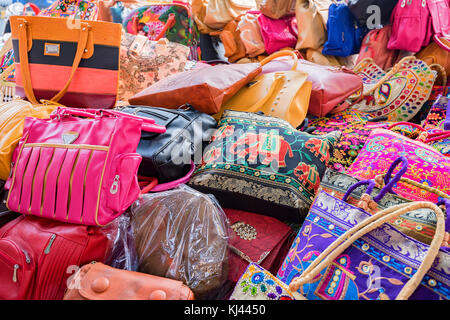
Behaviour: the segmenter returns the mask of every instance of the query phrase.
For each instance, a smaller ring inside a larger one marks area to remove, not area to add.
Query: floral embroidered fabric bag
[[[272,216],[282,221],[301,222],[305,217],[319,186],[321,177],[325,171],[333,146],[340,137],[340,131],[332,132],[326,135],[317,136],[298,131],[287,122],[281,119],[252,113],[225,110],[210,144],[204,151],[202,163],[194,173],[189,183],[191,187],[205,193],[212,193],[223,207],[257,213]]]

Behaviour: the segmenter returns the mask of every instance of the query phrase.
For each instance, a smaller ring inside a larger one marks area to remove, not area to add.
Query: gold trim
[[[51,43],[45,42],[44,45],[44,55],[47,56],[60,56],[60,44],[58,43]],[[49,53],[47,47],[48,45],[53,46],[57,46],[58,50],[57,49],[57,53]]]
[[[93,153],[92,149],[90,152],[88,161],[86,165],[84,178],[83,185],[83,203],[80,218],[80,224],[82,221],[84,210],[85,195],[86,187],[85,189],[86,184],[86,180],[87,174],[89,168]]]
[[[26,162],[25,168],[24,168],[22,177],[22,181],[20,191],[20,195],[18,201],[18,210],[20,213],[21,208],[22,196],[24,183],[24,179],[29,165],[29,162],[33,154],[34,149],[31,149],[30,154]]]
[[[79,158],[80,152],[81,151],[78,151],[72,167],[71,174],[69,181],[68,199],[67,204],[66,219],[68,222],[69,218],[69,214],[71,199],[72,192],[72,188],[74,172],[76,170],[76,166]]]
[[[106,156],[104,164],[100,181],[98,189],[98,194],[96,210],[95,215],[95,221],[98,226],[102,227],[105,225],[101,225],[98,221],[98,210],[99,208],[102,185],[105,171],[107,162],[109,157],[109,148],[108,146],[108,151]],[[114,132],[111,136],[109,143],[109,147],[111,144],[112,140],[114,136]]]
[[[28,143],[23,146],[28,147],[43,147],[58,148],[79,149],[97,150],[108,151],[110,147],[108,146],[98,146],[94,145],[78,144],[57,144],[37,143]]]
[[[12,192],[11,191],[12,191],[15,184],[15,178],[17,170],[18,165],[21,158],[21,156],[27,140],[28,140],[29,136],[28,134],[25,140],[25,142],[22,146],[18,156],[17,159],[17,163],[15,163],[14,172],[12,176],[12,181],[10,191],[11,192],[8,192],[7,202],[6,203],[9,210],[9,199]],[[19,208],[20,206],[20,198],[19,200]]]
[[[64,155],[64,158],[63,158],[61,163],[59,169],[58,175],[56,180],[55,197],[54,208],[53,217],[55,217],[57,209],[58,197],[57,199],[58,193],[59,180],[62,168],[64,164],[64,162],[67,156],[67,149]]]
[[[35,180],[36,174],[36,170],[39,165],[39,163],[42,153],[42,148],[40,148],[38,157],[34,171],[32,182],[30,198],[30,202],[28,210],[28,213],[31,214],[31,208],[33,199],[34,189]]]

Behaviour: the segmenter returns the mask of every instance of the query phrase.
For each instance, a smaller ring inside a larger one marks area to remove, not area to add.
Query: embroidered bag
[[[302,222],[311,204],[327,164],[335,142],[340,138],[340,132],[336,131],[323,136],[317,136],[295,130],[289,123],[281,119],[251,113],[225,110],[211,141],[204,151],[202,163],[194,173],[189,183],[190,186],[204,193],[212,193],[223,207],[253,212],[271,216],[283,221]]]
[[[401,60],[387,73],[374,63],[373,59],[369,58],[364,59],[352,69],[355,73],[360,74],[363,79],[364,88],[362,101],[355,104],[353,108],[370,114],[375,120],[386,117],[391,121],[408,121],[416,115],[430,96],[436,77],[436,72],[431,69],[426,63],[412,56],[408,56]]]
[[[58,0],[46,9],[42,10],[39,14],[39,16],[50,17],[71,18],[75,19],[90,20],[92,21],[97,20],[99,11],[98,4],[98,0]]]
[[[184,71],[187,63],[190,50],[188,47],[178,43],[166,41],[151,41],[141,35],[133,35],[125,33],[122,37],[120,51],[120,71],[118,93],[118,101],[126,101],[133,96],[154,83],[173,74]]]
[[[341,172],[345,171],[356,158],[359,152],[366,142],[368,137],[373,129],[378,128],[387,128],[390,123],[384,122],[369,122],[370,118],[367,114],[356,110],[349,109],[329,117],[315,118],[311,117],[308,125],[307,132],[317,135],[325,134],[339,129],[342,133],[342,138],[336,144],[330,157],[328,167]]]
[[[450,254],[440,245],[447,245],[444,240],[448,236],[449,224],[445,225],[445,217],[441,209],[433,203],[424,201],[397,205],[378,212],[373,215],[342,200],[336,198],[321,190],[316,198],[306,219],[277,275],[280,280],[289,284],[290,291],[297,291],[310,300],[408,300],[437,300],[450,298],[450,277],[449,264]],[[437,216],[436,233],[430,245],[424,244],[407,236],[386,222],[405,213],[418,209],[428,210]]]
[[[190,51],[189,60],[200,60],[199,43],[200,34],[194,21],[192,14],[192,7],[187,3],[179,1],[172,1],[168,3],[160,3],[148,4],[135,9],[124,19],[123,25],[126,32],[136,35],[141,34],[146,36],[151,40],[156,41],[163,37],[172,42],[177,42],[189,47]]]
[[[389,166],[398,156],[405,156],[410,164],[404,176],[419,183],[427,185],[445,193],[450,195],[450,159],[438,151],[427,144],[420,141],[411,139],[389,130],[383,129],[374,129],[370,135],[367,142],[354,161],[346,171],[346,173],[362,180],[367,179],[372,179],[376,176],[384,173]],[[398,194],[410,200],[421,201],[423,200],[437,202],[438,198],[435,194],[422,189],[399,182],[393,189]]]
[[[447,90],[448,93],[446,97],[445,93],[437,97],[435,102],[429,112],[425,120],[424,119],[423,128],[428,129],[439,128],[444,129],[444,124],[446,117],[448,106],[449,101],[450,103],[450,90]]]

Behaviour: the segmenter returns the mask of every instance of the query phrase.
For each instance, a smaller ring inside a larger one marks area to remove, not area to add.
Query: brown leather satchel
[[[96,262],[83,266],[73,277],[64,296],[63,300],[194,300],[194,295],[190,288],[185,285],[180,281],[170,279],[142,273],[113,268],[104,264]]]
[[[427,63],[428,65],[437,64],[441,65],[445,70],[448,76],[450,73],[450,41],[444,38],[440,38],[439,40],[441,43],[442,47],[435,42],[436,41],[431,42],[428,46],[424,48],[419,52],[416,55],[417,58]],[[445,45],[446,49],[443,49]]]
[[[258,63],[248,63],[246,64],[217,65],[207,68],[195,69],[180,73],[175,74],[159,81],[147,88],[143,90],[128,100],[131,105],[142,105],[175,109],[187,103],[191,105],[197,110],[209,114],[214,114],[218,112],[223,104],[228,100],[245,85],[261,72],[261,65]]]

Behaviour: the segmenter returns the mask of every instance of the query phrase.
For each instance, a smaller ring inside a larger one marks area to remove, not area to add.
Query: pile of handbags
[[[233,0],[151,1],[57,0],[46,5],[8,6],[0,59],[0,300],[446,300],[450,298],[450,89],[450,8],[447,0],[341,0]]]

